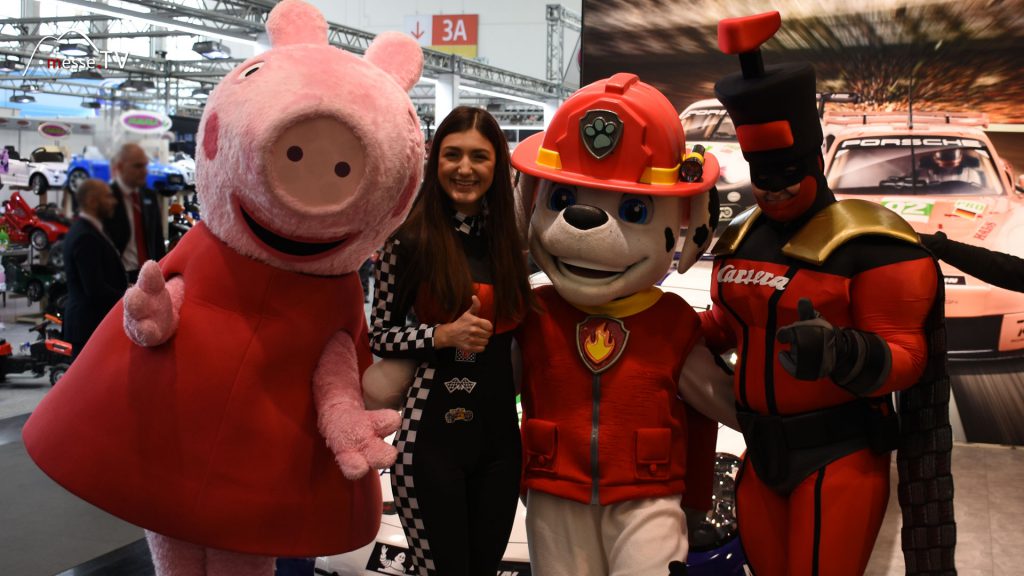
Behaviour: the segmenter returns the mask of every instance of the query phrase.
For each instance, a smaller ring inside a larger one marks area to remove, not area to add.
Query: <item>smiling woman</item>
[[[419,574],[468,575],[496,573],[511,531],[517,505],[521,453],[511,358],[512,334],[531,301],[523,241],[516,228],[508,146],[494,118],[482,109],[458,107],[439,125],[427,162],[426,177],[408,220],[386,244],[379,262],[372,322],[371,348],[380,357],[409,359],[419,363],[403,412],[403,423],[395,441],[400,456],[391,476],[395,500]]]

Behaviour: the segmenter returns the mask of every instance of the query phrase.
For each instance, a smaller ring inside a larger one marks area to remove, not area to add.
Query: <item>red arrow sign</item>
[[[417,40],[421,38],[425,33],[425,31],[421,29],[419,21],[417,21],[415,30],[412,32],[412,36],[416,38]]]

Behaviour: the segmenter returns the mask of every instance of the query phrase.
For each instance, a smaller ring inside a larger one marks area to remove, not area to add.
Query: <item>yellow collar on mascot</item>
[[[659,300],[663,293],[658,287],[652,287],[627,297],[621,298],[599,306],[572,305],[578,309],[592,315],[604,315],[616,318],[622,318],[637,314],[651,307]]]

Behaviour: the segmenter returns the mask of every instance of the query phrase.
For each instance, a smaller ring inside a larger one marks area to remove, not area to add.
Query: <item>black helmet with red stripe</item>
[[[759,199],[759,204],[768,216],[780,220],[790,220],[806,212],[814,201],[819,185],[823,185],[819,160],[823,136],[817,110],[814,70],[807,64],[788,64],[764,66],[759,47],[777,32],[782,22],[778,11],[753,16],[720,20],[718,29],[719,47],[724,53],[739,55],[742,72],[725,77],[715,84],[715,93],[728,112],[736,128],[737,137],[744,156],[750,165],[752,182],[756,189],[778,191],[799,183],[804,184],[792,202],[768,205]]]

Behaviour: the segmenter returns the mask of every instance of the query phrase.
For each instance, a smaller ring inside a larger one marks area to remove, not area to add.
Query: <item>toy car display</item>
[[[684,129],[687,147],[702,145],[708,151],[713,153],[720,163],[721,171],[716,187],[719,196],[720,214],[719,232],[736,215],[755,204],[751,186],[748,167],[738,143],[733,123],[718,99],[706,99],[693,103],[682,112],[679,117]]]
[[[111,170],[110,161],[101,155],[97,147],[87,146],[82,155],[74,154],[67,168],[67,183],[70,190],[76,193],[80,183],[86,179],[91,178],[107,181],[111,181]],[[166,196],[172,195],[184,189],[186,185],[185,175],[181,169],[176,166],[161,163],[151,160],[148,166],[146,187]]]
[[[1024,193],[1015,183],[1012,168],[998,154],[983,130],[988,119],[980,113],[914,113],[911,123],[906,113],[841,114],[825,113],[825,125],[835,129],[836,137],[827,155],[825,172],[830,186],[839,198],[860,198],[878,202],[902,216],[920,233],[944,232],[950,239],[1024,257]],[[951,357],[970,358],[1024,353],[1024,294],[993,287],[943,262],[941,266],[946,284],[947,337]]]
[[[3,256],[3,263],[8,293],[23,295],[31,302],[38,302],[49,296],[50,303],[54,303],[62,296],[66,294],[67,289],[63,271],[47,265],[35,264],[29,265],[10,256]]]
[[[52,210],[46,209],[39,211],[28,204],[19,192],[13,192],[9,200],[4,201],[2,205],[3,213],[0,217],[0,223],[6,228],[10,243],[15,244],[29,244],[37,250],[43,250],[49,247],[65,236],[69,228],[67,220]]]
[[[50,384],[54,386],[68,369],[72,358],[72,345],[55,337],[51,325],[60,325],[60,319],[51,315],[45,315],[42,321],[29,330],[37,333],[39,337],[33,342],[23,344],[23,353],[15,354],[12,344],[0,338],[0,381],[5,381],[8,374],[31,372],[34,377],[43,376],[48,369]]]
[[[60,188],[65,184],[67,173],[68,164],[61,149],[55,146],[44,146],[34,149],[26,160],[21,157],[14,146],[6,145],[0,153],[0,177],[5,185],[15,188],[29,188],[36,194],[43,194],[50,188]]]
[[[194,188],[195,184],[195,171],[196,167],[195,160],[190,156],[183,152],[179,151],[174,153],[171,164],[181,170],[184,176],[185,182],[185,186]]]

